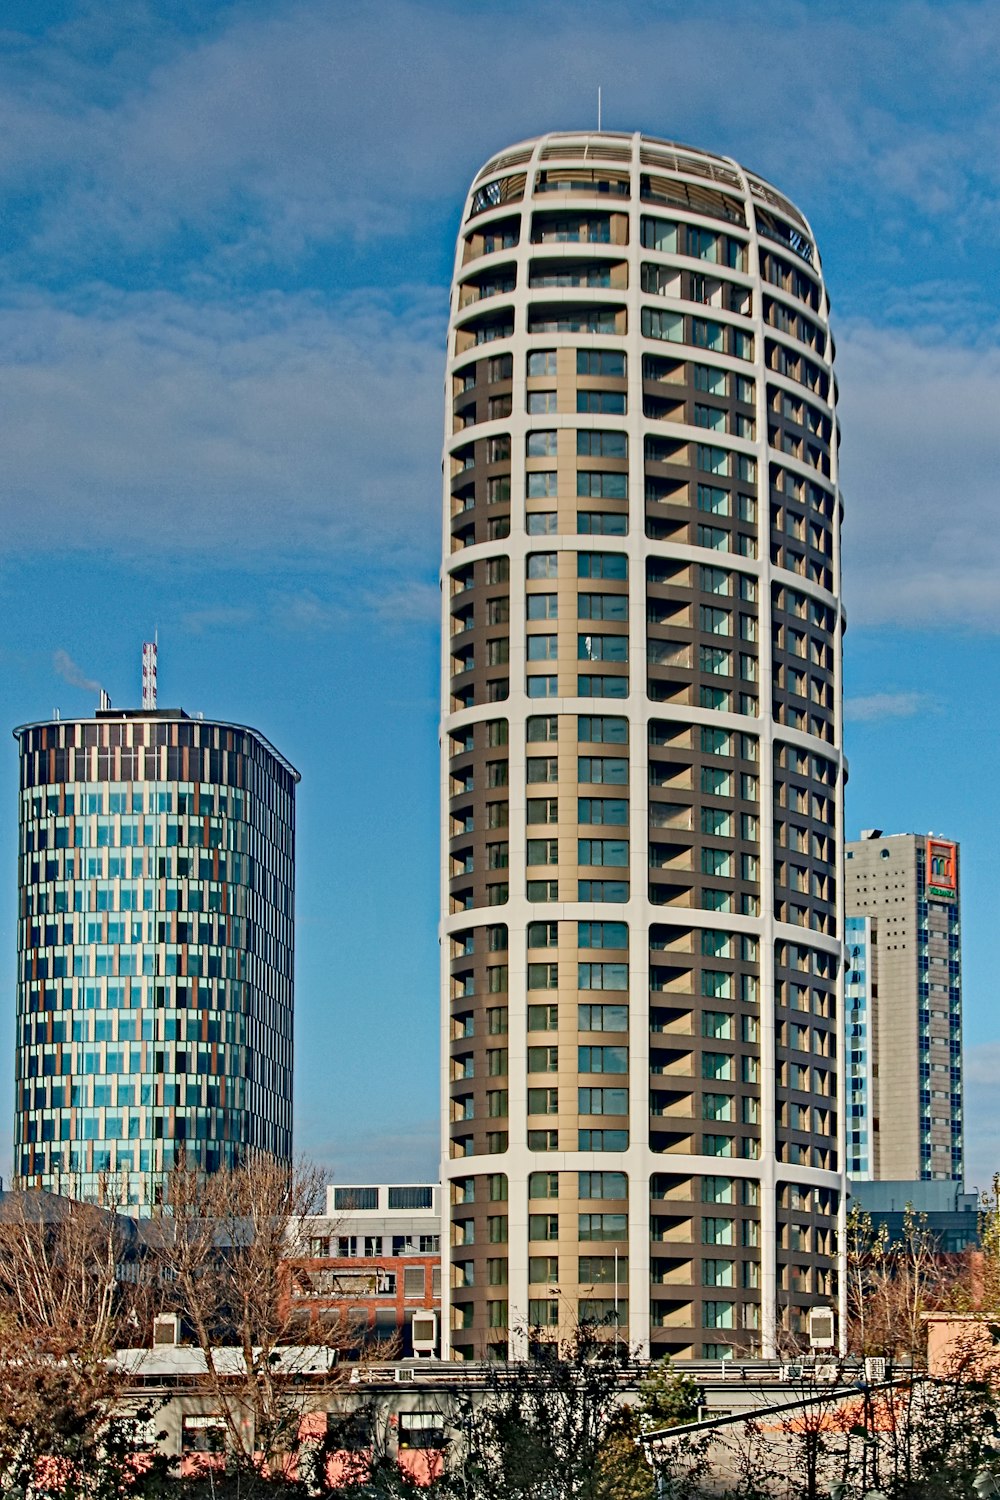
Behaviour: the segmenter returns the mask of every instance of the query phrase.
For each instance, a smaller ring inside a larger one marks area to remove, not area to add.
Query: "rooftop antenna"
[[[109,694],[106,689],[101,688],[99,695],[99,712],[106,712],[110,710],[111,706],[111,702]]]
[[[142,707],[144,711],[155,711],[157,704],[157,672],[158,630],[155,630],[153,642],[143,642],[142,649]]]
[[[602,127],[602,90],[600,85],[598,85],[597,96],[597,129],[600,134]]]

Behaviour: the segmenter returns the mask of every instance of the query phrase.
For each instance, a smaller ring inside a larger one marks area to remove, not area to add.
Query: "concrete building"
[[[960,1183],[949,1180],[887,1181],[886,1180],[850,1182],[850,1207],[858,1207],[870,1215],[875,1226],[884,1224],[891,1240],[898,1241],[904,1236],[907,1211],[912,1211],[934,1239],[941,1253],[955,1255],[980,1246],[979,1193],[963,1191]]]
[[[406,1476],[424,1487],[447,1466],[460,1466],[471,1412],[497,1400],[497,1371],[486,1364],[462,1364],[426,1360],[346,1366],[322,1346],[283,1347],[269,1372],[287,1410],[299,1410],[298,1430],[285,1455],[268,1455],[272,1476],[279,1464],[286,1478],[305,1478],[313,1445],[328,1444],[327,1477],[332,1484],[357,1482],[372,1458],[395,1458]],[[223,1465],[230,1442],[224,1410],[236,1415],[247,1448],[255,1441],[253,1404],[245,1398],[245,1364],[242,1349],[224,1346],[213,1351],[216,1379],[207,1379],[205,1354],[194,1347],[161,1345],[117,1350],[114,1362],[124,1381],[117,1414],[135,1420],[138,1441],[174,1459],[181,1477],[205,1477]],[[683,1368],[701,1386],[706,1420],[739,1428],[745,1420],[756,1423],[759,1440],[771,1446],[777,1473],[788,1470],[789,1419],[820,1402],[829,1411],[860,1406],[861,1365],[853,1361],[841,1368],[820,1358],[798,1364],[693,1362]],[[611,1400],[635,1408],[649,1367],[626,1362],[601,1373]],[[711,1451],[714,1476],[736,1483],[737,1456],[731,1446]],[[654,1453],[672,1440],[670,1428],[646,1435]],[[840,1431],[863,1420],[859,1410],[853,1423],[839,1423]]]
[[[376,1340],[394,1341],[403,1358],[413,1354],[413,1321],[415,1313],[439,1312],[441,1287],[440,1235],[441,1231],[440,1188],[437,1184],[336,1184],[327,1188],[326,1214],[300,1222],[297,1232],[297,1254],[288,1261],[290,1297],[306,1322],[335,1320],[344,1325],[349,1347],[358,1349]]]
[[[161,1197],[163,1178],[180,1156],[208,1171],[236,1162],[247,1148],[291,1160],[295,793],[299,774],[255,729],[189,717],[180,710],[146,709],[24,725],[14,731],[20,754],[15,1172],[22,1183],[89,1200],[111,1197],[123,1213],[148,1214]]]
[[[843,1188],[839,1086],[842,813],[840,563],[835,398],[827,299],[812,231],[801,213],[772,186],[729,159],[637,134],[551,134],[504,150],[477,174],[463,212],[452,287],[444,475],[442,728],[444,1173],[448,1204],[445,1340],[454,1357],[469,1359],[522,1351],[527,1327],[557,1337],[582,1320],[603,1323],[641,1352],[710,1359],[785,1346],[803,1332],[808,1308],[836,1297],[835,1242]]]
[[[866,830],[859,841],[847,843],[845,884],[848,959],[845,1050],[849,1092],[846,1099],[848,1171],[851,1178],[964,1180],[963,1150],[959,846],[954,841],[923,834],[883,835],[880,830]]]

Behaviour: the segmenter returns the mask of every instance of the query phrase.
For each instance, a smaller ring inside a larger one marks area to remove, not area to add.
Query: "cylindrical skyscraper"
[[[787,198],[731,160],[641,135],[553,134],[515,146],[487,163],[471,187],[458,242],[449,332],[444,492],[443,833],[443,1102],[448,1213],[445,1336],[456,1358],[520,1352],[528,1330],[555,1336],[595,1321],[644,1351],[693,1358],[771,1351],[804,1334],[809,1308],[836,1304],[836,1238],[843,1193],[838,1040],[841,943],[841,632],[835,397],[827,300],[810,226]]]
[[[25,725],[15,731],[20,751],[20,822],[15,1135],[15,1172],[22,1183],[96,1201],[103,1198],[128,1213],[149,1213],[161,1199],[164,1176],[180,1158],[205,1171],[236,1163],[248,1149],[291,1160],[294,903],[294,796],[299,774],[259,733],[243,726],[191,718],[179,711],[155,709]]]

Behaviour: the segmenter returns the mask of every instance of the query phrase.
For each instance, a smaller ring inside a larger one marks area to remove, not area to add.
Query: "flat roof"
[[[93,715],[60,717],[28,722],[17,726],[12,731],[13,737],[20,742],[21,736],[31,730],[56,724],[72,724],[103,723],[111,721],[175,721],[237,730],[250,736],[292,776],[297,784],[301,779],[301,774],[281,752],[258,730],[252,726],[228,720],[219,720],[201,715],[192,716],[182,709],[113,709],[97,710]]]

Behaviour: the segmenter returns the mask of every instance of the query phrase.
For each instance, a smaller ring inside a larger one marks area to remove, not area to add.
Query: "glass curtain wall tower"
[[[802,1335],[809,1307],[836,1301],[836,1235],[843,1197],[838,1038],[841,947],[841,617],[835,397],[827,298],[811,229],[789,200],[733,161],[645,136],[552,134],[514,147],[488,162],[472,184],[458,241],[449,329],[443,544],[443,1056],[446,1344],[458,1359],[522,1353],[530,1336],[561,1336],[587,1320],[656,1355],[711,1357],[772,1351]]]
[[[15,1137],[15,1170],[20,1182],[146,1214],[162,1200],[163,1179],[180,1157],[206,1171],[237,1163],[247,1150],[291,1160],[294,903],[294,797],[298,774],[260,734],[243,726],[189,718],[178,710],[151,710],[26,725],[15,731],[20,753],[20,822]]]

